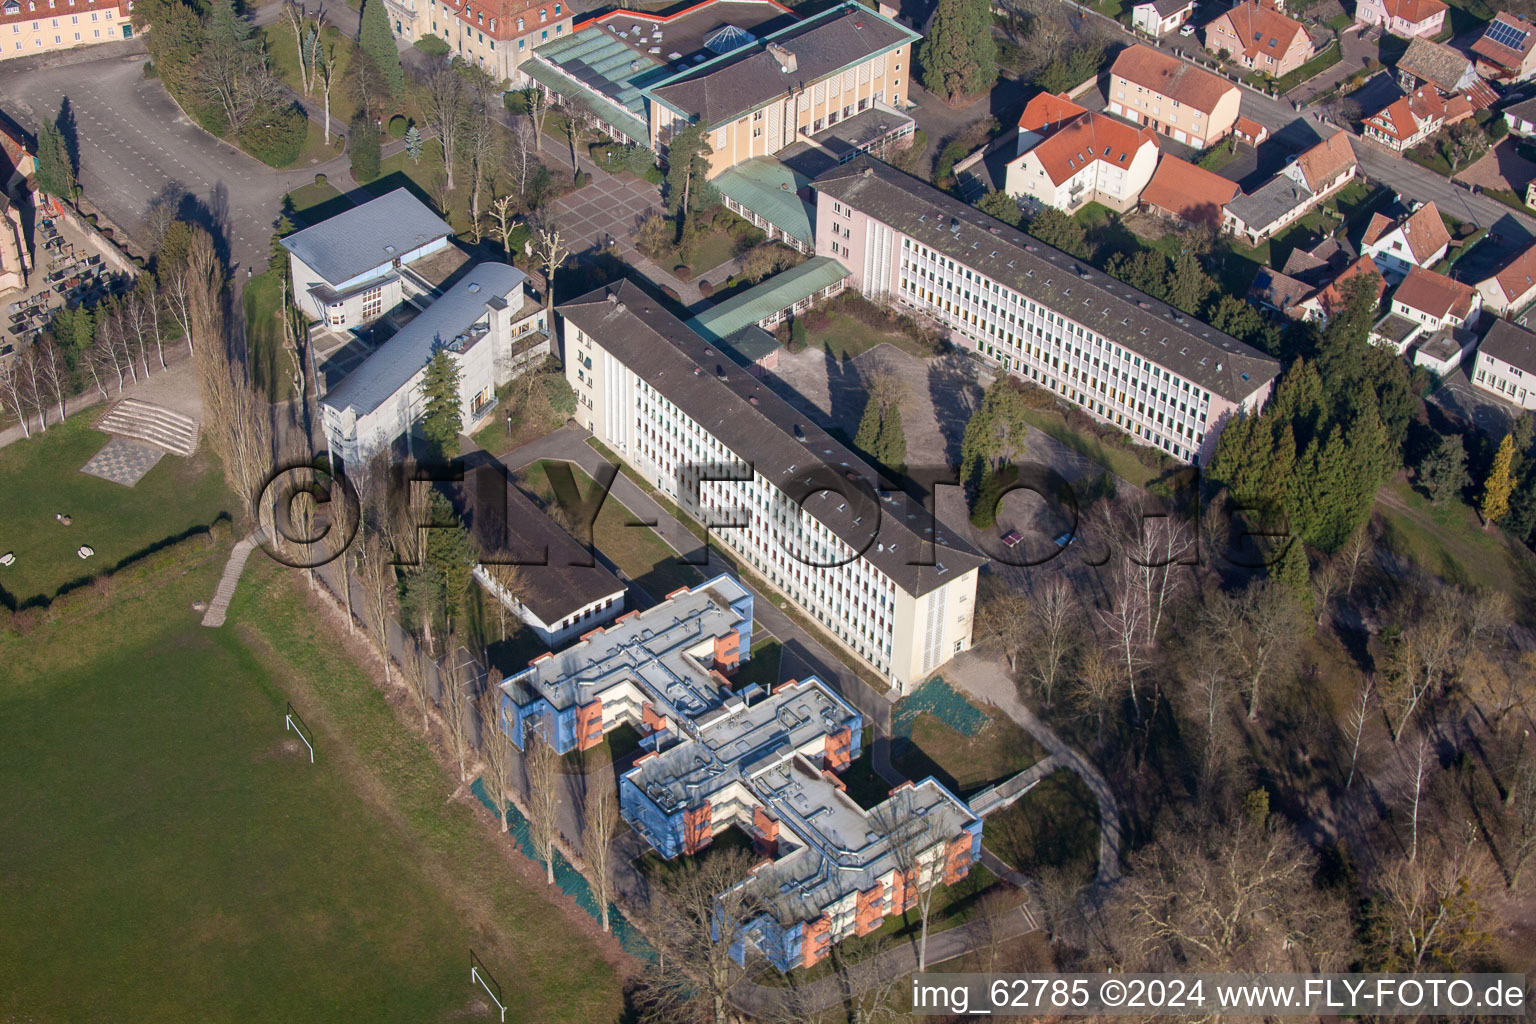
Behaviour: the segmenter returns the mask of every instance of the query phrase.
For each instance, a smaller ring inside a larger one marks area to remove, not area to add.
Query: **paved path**
[[[1052,754],[1001,783],[987,788],[973,795],[968,802],[974,814],[983,817],[1011,805],[1032,789],[1045,777],[1064,767],[1061,756]]]
[[[1016,684],[1003,672],[996,659],[988,658],[973,650],[957,657],[945,675],[954,685],[999,708],[1029,733],[1058,764],[1076,773],[1088,787],[1097,801],[1100,821],[1100,844],[1097,883],[1103,885],[1115,882],[1121,875],[1119,850],[1123,844],[1123,829],[1115,796],[1107,781],[1097,767],[1036,716],[1018,697]]]
[[[259,531],[239,540],[232,550],[214,596],[207,609],[201,623],[205,627],[216,628],[224,624],[228,607],[246,563],[252,551],[260,542]]]

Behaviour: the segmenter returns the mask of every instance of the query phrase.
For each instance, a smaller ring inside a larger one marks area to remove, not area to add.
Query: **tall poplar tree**
[[[1496,453],[1492,468],[1485,482],[1480,511],[1485,522],[1492,523],[1502,519],[1509,513],[1509,501],[1513,486],[1512,465],[1515,452],[1514,436],[1510,433],[1505,435]]]

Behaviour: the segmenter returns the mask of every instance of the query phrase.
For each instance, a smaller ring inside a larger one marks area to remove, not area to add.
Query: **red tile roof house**
[[[1501,11],[1489,24],[1483,35],[1470,47],[1477,56],[1477,71],[1485,77],[1511,82],[1528,80],[1536,75],[1536,26],[1517,15]]]
[[[1233,133],[1239,141],[1255,146],[1268,139],[1270,134],[1269,129],[1256,121],[1245,116],[1240,116],[1235,123]]]
[[[1200,150],[1230,133],[1240,113],[1240,89],[1235,83],[1144,45],[1133,45],[1120,52],[1111,68],[1107,110]]]
[[[1338,132],[1304,152],[1253,193],[1234,197],[1223,205],[1223,229],[1246,239],[1249,244],[1257,246],[1303,216],[1358,175],[1358,164],[1346,133]]]
[[[1536,299],[1536,243],[1533,243],[1501,270],[1477,283],[1476,287],[1485,308],[1500,316],[1520,311]]]
[[[1302,23],[1251,0],[1240,4],[1205,25],[1204,47],[1211,53],[1222,54],[1249,69],[1280,77],[1298,68],[1314,55],[1315,49]]]
[[[1438,0],[1358,0],[1354,19],[1355,25],[1379,25],[1389,34],[1403,38],[1436,36],[1443,28],[1448,5]]]
[[[1325,327],[1329,319],[1345,305],[1347,294],[1343,286],[1351,279],[1362,274],[1370,275],[1375,278],[1377,299],[1386,292],[1386,282],[1369,256],[1362,256],[1342,272],[1330,283],[1297,304],[1295,312],[1288,314],[1295,318],[1316,322]]]
[[[1363,121],[1363,136],[1396,152],[1401,152],[1416,146],[1443,128],[1471,117],[1475,107],[1465,94],[1459,94],[1448,100],[1443,100],[1434,86],[1425,85]]]
[[[1153,174],[1158,158],[1158,142],[1154,132],[1080,107],[1063,95],[1039,94],[1028,103],[1019,123],[1018,156],[1007,164],[1005,188],[1012,195],[1029,197],[1041,204],[1071,211],[1087,201],[1097,201],[1120,212],[1133,208]]]
[[[1235,183],[1203,168],[1168,154],[1164,154],[1145,189],[1141,192],[1141,206],[1184,224],[1203,223],[1219,225],[1222,217],[1222,207],[1239,193]]]
[[[1132,8],[1132,27],[1154,37],[1162,37],[1176,30],[1188,21],[1194,10],[1195,0],[1138,0]]]
[[[1402,280],[1412,267],[1431,267],[1444,257],[1448,249],[1451,237],[1435,204],[1431,201],[1418,207],[1406,217],[1394,221],[1379,213],[1372,216],[1362,239],[1361,249],[1364,254],[1372,256],[1383,273],[1393,282]]]
[[[1447,327],[1463,326],[1481,310],[1481,298],[1474,288],[1435,272],[1419,267],[1412,267],[1392,298],[1392,312],[1418,325],[1421,334],[1428,335]]]

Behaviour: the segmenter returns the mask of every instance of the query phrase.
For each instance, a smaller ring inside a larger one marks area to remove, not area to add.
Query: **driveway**
[[[1481,158],[1455,176],[1455,180],[1485,188],[1507,190],[1523,197],[1527,185],[1536,177],[1536,164],[1518,153],[1515,139],[1506,137]]]
[[[144,54],[120,52],[90,60],[44,66],[0,64],[0,95],[6,97],[6,110],[27,130],[35,134],[42,121],[55,117],[66,97],[75,115],[80,149],[81,181],[88,199],[123,230],[142,242],[143,220],[151,200],[171,181],[182,184],[194,201],[186,211],[209,226],[228,228],[232,263],[262,269],[282,196],[332,165],[285,171],[274,170],[207,134],[183,115],[159,81],[143,77]]]

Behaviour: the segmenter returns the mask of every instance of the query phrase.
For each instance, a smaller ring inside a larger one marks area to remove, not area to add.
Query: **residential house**
[[[1078,106],[1064,95],[1041,94],[1029,101],[1019,122],[1018,156],[1006,165],[1005,189],[1011,195],[1027,197],[1043,205],[1070,211],[1087,202],[1098,202],[1120,212],[1134,207],[1158,164],[1158,142],[1154,132]]]
[[[1223,206],[1240,193],[1237,184],[1208,170],[1166,153],[1160,160],[1148,184],[1141,194],[1141,204],[1145,208],[1185,224],[1203,223],[1220,226]]]
[[[1303,152],[1271,179],[1253,193],[1234,197],[1223,206],[1222,227],[1226,230],[1244,238],[1252,245],[1257,245],[1293,223],[1357,176],[1358,164],[1347,134],[1341,131]]]
[[[1464,92],[1477,109],[1484,109],[1497,101],[1497,95],[1477,73],[1474,63],[1459,51],[1447,45],[1422,38],[1412,39],[1406,50],[1395,66],[1397,80],[1405,92],[1411,93],[1422,85],[1432,85],[1444,99]]]
[[[1431,202],[1418,205],[1410,214],[1396,220],[1379,213],[1373,215],[1362,238],[1360,251],[1372,257],[1383,274],[1392,282],[1398,282],[1414,267],[1432,267],[1447,254],[1451,237],[1435,204]]]
[[[1536,299],[1536,242],[1521,252],[1501,270],[1477,283],[1476,287],[1485,308],[1498,315],[1513,314],[1522,310]]]
[[[483,559],[472,568],[473,578],[512,615],[528,625],[546,646],[554,650],[617,617],[625,608],[626,584],[593,559],[591,550],[566,531],[511,480],[503,463],[491,461],[466,471],[463,489],[469,514],[464,517]],[[514,566],[510,580],[497,566]]]
[[[1396,152],[1412,148],[1444,128],[1471,117],[1476,109],[1465,92],[1444,100],[1435,86],[1423,85],[1362,122],[1364,136]]]
[[[1483,34],[1470,48],[1477,57],[1477,69],[1484,77],[1507,82],[1527,81],[1536,75],[1536,25],[1517,15],[1501,11],[1489,24]]]
[[[1350,270],[1360,259],[1347,242],[1328,237],[1309,250],[1294,249],[1280,271],[1261,267],[1247,296],[1254,304],[1293,319],[1320,319],[1332,312],[1335,293],[1321,294],[1338,280],[1371,268],[1361,266]]]
[[[414,316],[320,400],[328,452],[355,467],[410,433],[423,415],[425,401],[421,385],[428,362],[440,351],[446,351],[458,370],[462,426],[466,429],[496,404],[495,390],[550,353],[544,307],[527,292],[525,273],[502,263],[482,262]]]
[[[1305,311],[1300,308],[1300,303],[1315,294],[1318,289],[1298,279],[1268,267],[1261,267],[1256,274],[1248,293],[1248,300],[1258,307],[1291,319],[1305,318]]]
[[[1475,349],[1478,341],[1476,331],[1466,326],[1453,326],[1444,328],[1420,343],[1415,350],[1413,360],[1414,366],[1422,366],[1437,376],[1442,377],[1459,367],[1467,356]]]
[[[1049,391],[1135,439],[1192,464],[1209,458],[1221,428],[1234,416],[1263,406],[1279,368],[1275,360],[1200,322],[890,166],[871,159],[829,172],[816,179],[818,252],[832,251],[853,272],[849,284],[866,296],[892,301],[947,328],[952,342],[985,363]]]
[[[1270,137],[1270,133],[1267,127],[1246,116],[1240,116],[1234,124],[1233,135],[1240,141],[1249,145],[1257,146]]]
[[[977,576],[984,558],[929,517],[919,521],[905,496],[883,491],[882,498],[866,497],[882,486],[874,469],[667,311],[628,280],[560,306],[567,378],[577,395],[574,419],[689,515],[711,525],[715,538],[834,637],[845,652],[869,666],[903,694],[970,645]]]
[[[1370,256],[1361,256],[1326,285],[1299,301],[1291,314],[1292,318],[1316,322],[1325,327],[1331,318],[1346,305],[1348,294],[1344,286],[1355,277],[1368,274],[1375,279],[1375,288],[1377,301],[1386,290],[1386,283]]]
[[[131,21],[132,0],[74,0],[65,6],[58,5],[57,0],[5,0],[0,5],[0,59],[32,55],[132,38],[134,31]]]
[[[411,264],[449,248],[453,229],[403,187],[287,236],[279,242],[289,254],[291,287],[296,305],[311,319],[332,330],[349,330],[376,321],[408,298],[430,292],[430,287],[409,269]]]
[[[901,112],[909,100],[912,46],[921,36],[888,17],[857,3],[847,2],[802,19],[772,0],[707,0],[665,18],[620,9],[577,24],[574,35],[540,48],[522,70],[552,98],[579,98],[592,110],[596,124],[613,137],[663,151],[675,130],[695,122],[708,130],[710,178],[753,158],[771,156],[803,140],[825,144],[830,149],[879,149],[912,133],[913,120]]]
[[[1231,133],[1240,111],[1240,89],[1235,83],[1147,46],[1135,44],[1120,52],[1111,68],[1108,111],[1200,150]]]
[[[1301,23],[1256,0],[1248,0],[1233,7],[1205,26],[1204,45],[1208,53],[1221,54],[1251,70],[1262,72],[1272,77],[1280,77],[1298,68],[1314,55],[1315,49],[1309,35]]]
[[[1358,0],[1354,17],[1355,25],[1381,26],[1386,33],[1403,38],[1429,37],[1438,34],[1444,26],[1448,5],[1440,0]]]
[[[1528,136],[1536,134],[1536,96],[1513,104],[1505,108],[1502,112],[1506,124],[1513,135]]]
[[[1481,341],[1470,376],[1472,383],[1488,392],[1527,410],[1536,410],[1536,334],[1503,319],[1498,319]]]
[[[538,46],[567,37],[572,32],[573,12],[569,0],[385,0],[385,10],[397,36],[411,42],[431,33],[447,42],[453,55],[484,70],[494,81],[519,88],[529,81],[517,70]]]
[[[1391,302],[1392,313],[1418,325],[1421,334],[1428,335],[1447,327],[1463,326],[1481,310],[1481,298],[1473,287],[1415,265],[1409,269],[1406,277],[1393,294]]]
[[[1189,20],[1195,8],[1194,0],[1141,0],[1132,6],[1132,27],[1149,35],[1160,38],[1177,30]]]

